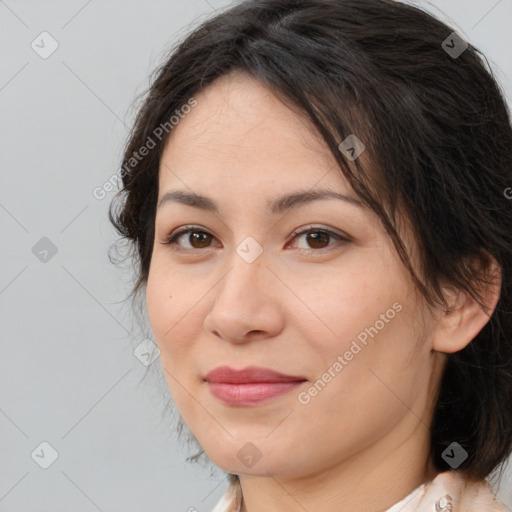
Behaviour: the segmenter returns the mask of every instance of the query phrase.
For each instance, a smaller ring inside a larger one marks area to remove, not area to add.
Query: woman
[[[512,130],[503,94],[474,47],[464,42],[452,29],[418,8],[389,0],[247,0],[204,23],[179,45],[160,68],[137,118],[124,154],[122,199],[111,212],[111,221],[136,250],[137,276],[133,294],[143,293],[166,380],[181,418],[211,461],[230,475],[231,485],[214,512],[308,511],[504,511],[487,478],[510,455],[512,439],[512,326],[511,319],[512,205],[505,192],[512,182]]]

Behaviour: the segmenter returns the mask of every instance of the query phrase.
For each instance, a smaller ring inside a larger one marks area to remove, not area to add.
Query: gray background
[[[128,303],[122,304],[130,283],[129,264],[117,269],[108,261],[108,249],[115,236],[106,216],[113,191],[100,201],[91,192],[118,171],[122,145],[135,112],[130,107],[136,95],[147,87],[149,74],[161,61],[167,48],[192,27],[228,3],[220,0],[113,1],[86,0],[58,1],[0,0],[0,228],[2,235],[0,275],[1,382],[0,391],[0,512],[78,511],[187,511],[191,506],[201,512],[210,511],[228,484],[223,473],[184,462],[190,451],[176,440],[165,406],[169,398],[157,363],[146,367],[132,352],[150,333],[137,331]],[[511,34],[512,0],[447,0],[420,3],[484,52],[510,100],[512,88]],[[56,51],[44,60],[30,45],[45,30],[59,43]],[[504,502],[512,507],[512,473],[508,469],[498,493]],[[40,443],[48,442],[59,456],[46,470],[39,465],[51,462],[51,449]]]

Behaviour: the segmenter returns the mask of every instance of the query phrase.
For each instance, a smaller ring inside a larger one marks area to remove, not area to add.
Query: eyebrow
[[[342,194],[329,190],[300,190],[298,191],[284,195],[268,201],[266,205],[268,211],[272,214],[276,215],[316,201],[328,199],[338,199],[362,208],[363,204],[356,198]],[[206,196],[195,193],[191,193],[181,190],[173,190],[165,193],[160,200],[158,204],[158,209],[168,203],[175,202],[200,209],[219,214],[219,206],[217,202]]]

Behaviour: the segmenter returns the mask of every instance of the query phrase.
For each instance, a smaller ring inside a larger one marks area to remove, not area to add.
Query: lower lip
[[[234,405],[248,405],[255,404],[266,401],[294,390],[304,382],[296,381],[291,382],[261,383],[236,384],[218,383],[208,382],[209,388],[214,396],[227,404]]]

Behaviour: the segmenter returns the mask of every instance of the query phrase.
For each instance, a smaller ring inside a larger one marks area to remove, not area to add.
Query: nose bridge
[[[276,296],[270,296],[269,292],[272,288],[265,284],[272,274],[267,267],[267,262],[263,252],[253,259],[255,246],[248,240],[239,244],[235,249],[228,262],[229,269],[215,288],[213,304],[205,320],[206,328],[217,335],[226,339],[235,340],[243,340],[247,334],[253,331],[265,332],[267,336],[274,335],[281,325],[280,308],[275,304]]]
[[[259,287],[268,276],[263,276],[268,270],[266,266],[265,258],[262,250],[255,258],[255,246],[250,242],[243,240],[234,250],[229,261],[229,270],[219,285],[219,289],[217,299],[224,300],[228,302],[234,301],[238,301],[238,305],[242,308],[244,303],[257,301],[260,293]]]

